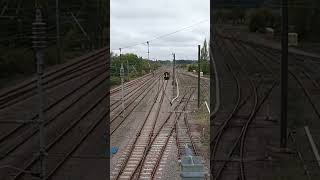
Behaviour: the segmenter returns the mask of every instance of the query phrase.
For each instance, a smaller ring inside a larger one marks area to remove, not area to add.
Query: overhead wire
[[[281,8],[285,7],[292,8],[297,8],[314,9],[320,9],[319,7],[316,7],[311,5],[307,5],[301,4],[294,2],[295,3],[290,3],[286,6],[284,6],[281,4],[264,4],[260,5],[252,4],[246,4],[228,3],[216,3],[214,8],[212,9],[225,8],[231,8],[235,7],[248,8]],[[305,2],[300,2],[303,3]]]
[[[209,19],[206,19],[191,25],[177,30],[166,34],[164,34],[157,36],[154,38],[138,43],[136,43],[132,45],[122,47],[115,49],[111,50],[114,51],[116,51],[120,49],[120,48],[122,49],[126,49],[140,45],[146,44],[148,42],[154,41],[171,35],[182,31],[188,29],[205,22],[209,21]]]

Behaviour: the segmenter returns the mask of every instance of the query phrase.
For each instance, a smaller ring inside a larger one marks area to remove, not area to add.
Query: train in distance
[[[170,73],[168,72],[164,72],[164,78],[165,80],[169,80],[170,76]]]

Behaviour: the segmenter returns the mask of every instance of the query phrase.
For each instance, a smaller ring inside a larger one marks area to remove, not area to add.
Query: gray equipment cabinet
[[[180,165],[181,169],[181,173],[180,175],[182,180],[204,180],[205,178],[205,171],[204,166],[202,162],[202,160],[200,156],[183,156],[181,160],[181,164]]]

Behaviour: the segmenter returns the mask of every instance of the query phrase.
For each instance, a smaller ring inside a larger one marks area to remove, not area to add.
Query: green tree
[[[120,60],[120,56],[111,52],[110,51],[111,59],[111,63],[110,67],[111,73],[111,83],[114,85],[120,82],[119,79],[119,75],[121,64],[123,64],[125,72],[125,75],[128,71],[129,73],[129,77],[131,78],[135,78],[136,77],[141,76],[147,73],[152,69],[156,69],[161,66],[160,62],[150,61],[141,57],[139,57],[135,54],[134,53],[130,53],[122,54]],[[129,71],[128,70],[127,63],[129,66]]]
[[[209,72],[209,56],[208,47],[206,39],[205,39],[203,43],[203,45],[200,51],[200,67],[201,71],[205,74],[208,74]]]
[[[203,45],[200,51],[200,57],[201,61],[208,61],[209,59],[208,47],[206,39],[205,39],[203,43]]]

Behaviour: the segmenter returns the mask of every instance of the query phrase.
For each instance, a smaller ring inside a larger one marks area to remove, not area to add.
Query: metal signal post
[[[123,63],[121,63],[120,73],[121,83],[121,95],[122,109],[122,115],[124,118],[124,72]]]
[[[150,54],[149,49],[149,41],[147,41],[148,49],[148,53],[147,51],[148,55],[148,61],[149,59],[149,52]]]
[[[39,7],[37,7],[36,10],[36,19],[34,23],[32,23],[33,45],[33,47],[35,51],[36,60],[37,64],[37,87],[39,100],[38,109],[39,119],[38,117],[39,133],[39,141],[40,149],[39,154],[41,173],[40,175],[42,180],[46,178],[46,167],[45,160],[46,150],[44,124],[45,126],[44,111],[44,95],[42,83],[43,74],[44,58],[43,60],[44,53],[44,49],[46,46],[45,35],[46,23],[43,22],[41,11]]]
[[[127,64],[127,81],[129,81],[129,67],[128,58],[126,62]]]
[[[59,1],[61,0],[56,0],[56,31],[57,47],[57,55],[58,63],[61,63],[63,58],[62,55],[61,43],[60,34],[60,6]]]
[[[198,45],[198,109],[200,106],[200,45]]]
[[[176,61],[175,63],[175,53],[173,53],[173,84],[175,87],[175,79],[176,75],[175,70],[176,66],[175,65]]]
[[[175,53],[172,53],[173,57],[173,66],[172,81],[173,88],[172,91],[172,95],[174,98],[175,94],[175,92],[174,94],[175,90],[175,85],[176,87],[175,78],[176,78],[175,75]]]
[[[282,148],[286,148],[287,146],[287,115],[288,95],[288,44],[288,4],[287,0],[282,0],[282,50],[281,71],[281,113],[280,134],[280,147]]]
[[[149,55],[150,51],[149,50],[149,41],[147,41],[148,49],[148,53],[147,51],[148,55],[148,60],[149,68],[149,73],[151,73],[151,69],[150,62],[149,61],[150,61],[149,57],[150,59]]]

